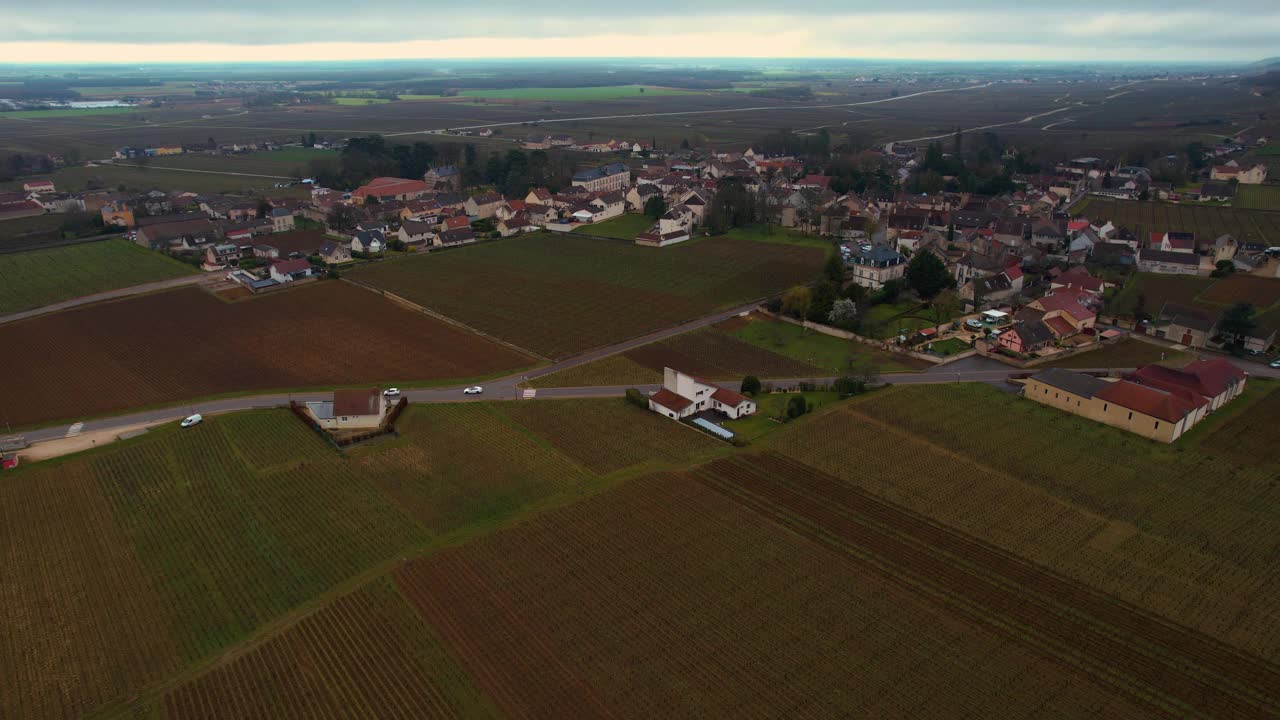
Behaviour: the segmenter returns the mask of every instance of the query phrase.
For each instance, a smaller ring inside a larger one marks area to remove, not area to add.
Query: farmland
[[[938,615],[939,606],[846,553],[783,530],[757,508],[749,490],[718,489],[719,477],[730,468],[715,464],[703,474],[650,476],[550,513],[503,533],[405,565],[394,573],[397,584],[504,715],[535,717],[577,716],[654,717],[911,716],[930,706],[1016,717],[1039,717],[1051,706],[1054,714],[1079,715],[1088,707],[1106,716],[1143,717],[1152,713],[977,622]]]
[[[582,102],[593,101],[603,101],[640,96],[646,97],[659,96],[675,96],[693,94],[691,91],[674,88],[634,85],[571,87],[532,87],[486,90],[464,90],[458,94],[466,97],[512,99],[517,100]]]
[[[102,107],[98,108],[55,108],[36,110],[24,110],[0,112],[0,121],[7,120],[21,120],[59,118],[72,118],[92,116],[100,116],[134,114],[141,112],[140,108],[134,107]]]
[[[288,148],[279,150],[227,155],[192,153],[150,159],[150,169],[178,168],[224,172],[232,172],[293,177],[301,170],[303,174],[313,160],[335,159],[338,155],[335,151],[306,148]]]
[[[822,334],[780,321],[753,315],[750,319],[737,318],[625,351],[619,354],[537,378],[529,383],[532,388],[660,383],[664,367],[671,367],[700,376],[718,380],[737,380],[748,374],[763,378],[803,378],[835,376],[847,373],[851,366],[869,365],[883,372],[907,372],[921,369],[925,364],[907,357],[891,355],[862,344]]]
[[[373,264],[347,273],[351,278],[402,297],[544,357],[561,357],[656,330],[709,312],[777,292],[815,277],[825,254],[819,249],[717,238],[704,239],[660,249],[569,235],[540,234],[487,243],[454,251]]]
[[[1124,601],[1146,613],[1186,627],[1273,663],[1280,654],[1280,609],[1274,601],[1277,580],[1268,568],[1280,545],[1277,490],[1271,481],[1279,468],[1273,456],[1244,466],[1222,460],[1216,443],[1205,441],[1219,418],[1214,417],[1174,446],[1164,446],[979,385],[952,385],[929,388],[894,388],[770,435],[767,442],[783,454],[836,476],[854,487]],[[1276,389],[1255,379],[1240,402],[1249,403]]]
[[[236,303],[225,303],[200,289],[185,289],[106,302],[0,326],[0,346],[6,348],[8,388],[0,419],[16,427],[59,419],[88,416],[212,395],[289,388],[387,383],[409,384],[497,375],[529,366],[533,359],[453,326],[399,307],[348,283],[323,281]]]
[[[1132,314],[1140,308],[1150,315],[1157,315],[1166,302],[1199,307],[1213,314],[1219,314],[1234,302],[1246,302],[1254,305],[1258,312],[1260,325],[1265,328],[1280,329],[1280,280],[1247,275],[1235,274],[1220,279],[1140,273],[1132,277],[1112,302],[1111,311],[1121,315]]]
[[[160,254],[148,251],[120,238],[103,241],[20,253],[0,255],[0,315],[51,304],[72,298],[139,284],[189,275],[196,272],[192,267]]]
[[[217,416],[188,431],[173,426],[61,461],[25,465],[0,484],[0,541],[5,548],[41,547],[41,553],[0,553],[0,611],[10,642],[0,643],[0,667],[7,679],[0,697],[0,716],[79,716],[134,696],[142,689],[235,647],[273,623],[339,588],[336,601],[180,689],[146,697],[143,702],[178,718],[228,712],[231,717],[279,717],[276,702],[295,703],[300,693],[315,704],[308,716],[355,701],[381,716],[391,696],[415,709],[435,701],[467,718],[487,706],[436,639],[436,631],[419,620],[385,579],[372,581],[406,553],[464,534],[484,532],[538,506],[562,502],[600,482],[587,465],[609,473],[648,463],[655,452],[675,464],[725,448],[707,437],[616,400],[585,403],[580,417],[569,418],[565,404],[532,402],[510,415],[485,404],[411,406],[398,423],[400,437],[339,454],[283,409]],[[364,682],[348,670],[367,666],[376,657],[391,661],[414,691]],[[581,423],[613,426],[587,446]],[[319,676],[294,676],[299,651]],[[330,690],[320,696],[309,690],[318,682]],[[50,667],[74,667],[74,672],[49,672]]]
[[[1143,239],[1155,232],[1181,231],[1195,233],[1198,241],[1210,241],[1224,234],[1230,234],[1238,241],[1271,243],[1280,237],[1280,212],[1274,212],[1228,207],[1183,205],[1155,202],[1118,201],[1094,197],[1090,197],[1071,208],[1072,215],[1088,217],[1091,222],[1102,223],[1108,220],[1133,232],[1136,237]]]
[[[113,164],[102,164],[94,166],[78,166],[58,169],[51,177],[60,190],[73,191],[123,187],[129,190],[146,191],[162,188],[180,188],[185,191],[201,193],[255,193],[275,196],[282,195],[301,196],[307,192],[304,188],[274,189],[278,179],[270,178],[216,174],[163,168],[159,164],[145,166]]]
[[[1133,368],[1149,364],[1159,364],[1178,368],[1194,360],[1193,355],[1136,339],[1128,338],[1114,344],[1103,346],[1097,350],[1083,353],[1058,360],[1052,360],[1037,367],[1088,368]]]
[[[584,234],[628,240],[634,239],[637,235],[648,230],[655,222],[646,215],[630,213],[598,223],[584,225],[574,229],[574,231]]]
[[[1232,204],[1239,208],[1280,211],[1280,186],[1270,185],[1238,185],[1236,197]]]

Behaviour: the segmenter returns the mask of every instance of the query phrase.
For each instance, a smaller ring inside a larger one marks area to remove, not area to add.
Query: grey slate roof
[[[1089,375],[1059,368],[1048,368],[1035,374],[1030,378],[1042,383],[1079,396],[1090,398],[1099,391],[1110,385],[1110,383]]]

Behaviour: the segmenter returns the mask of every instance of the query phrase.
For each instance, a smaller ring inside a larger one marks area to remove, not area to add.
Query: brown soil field
[[[232,392],[383,383],[396,384],[482,377],[532,365],[531,358],[448,324],[394,305],[370,292],[345,283],[325,281],[231,304],[195,288],[135,297],[0,326],[6,380],[0,420],[16,427],[70,418],[78,418]]]
[[[1198,299],[1202,301],[1227,305],[1238,302],[1250,303],[1261,311],[1280,301],[1280,280],[1248,275],[1231,275],[1215,283],[1199,295]]]
[[[808,377],[826,375],[826,371],[756,346],[714,329],[707,328],[680,336],[673,339],[643,346],[626,352],[626,356],[639,364],[661,373],[665,367],[679,368],[683,371],[715,379],[731,379],[753,374],[763,377]]]
[[[1262,458],[1275,455],[1275,429],[1280,426],[1280,386],[1276,386],[1249,407],[1214,429],[1213,433],[1204,439],[1202,444],[1205,449],[1241,464],[1251,464]]]
[[[438,632],[461,665],[504,714],[515,717],[989,717],[1098,716],[1136,718],[1160,715],[1081,673],[942,608],[825,546],[781,529],[744,503],[681,474],[643,477],[479,541],[406,564],[394,573],[401,590]]]

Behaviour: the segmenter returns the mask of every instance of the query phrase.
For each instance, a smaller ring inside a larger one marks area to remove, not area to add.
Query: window
[[[1104,412],[1106,412],[1108,410],[1109,406],[1108,404],[1104,403]]]
[[[1129,411],[1128,416],[1128,420],[1130,420],[1131,421],[1133,417],[1133,413]]]
[[[1048,392],[1049,392],[1047,388],[1044,391],[1044,393],[1047,397]]]
[[[343,416],[342,418],[341,416],[341,421],[348,421],[348,417],[347,416]]]
[[[1154,429],[1158,430],[1160,424],[1157,420],[1154,424]]]

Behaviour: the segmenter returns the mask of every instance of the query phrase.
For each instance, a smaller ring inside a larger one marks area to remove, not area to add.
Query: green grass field
[[[88,86],[74,86],[69,89],[77,92],[84,98],[106,98],[111,99],[125,97],[151,97],[175,95],[193,95],[195,91],[195,85],[189,82],[173,81],[167,81],[158,85]]]
[[[785,426],[785,413],[788,402],[797,395],[801,395],[814,410],[838,400],[838,394],[833,392],[813,391],[800,393],[761,393],[756,396],[757,412],[742,419],[726,421],[723,426],[745,440],[754,441]]]
[[[50,177],[60,190],[75,191],[94,189],[113,189],[123,186],[126,190],[143,191],[158,189],[170,190],[179,189],[199,193],[244,193],[302,197],[310,191],[302,187],[279,189],[273,187],[279,179],[167,170],[157,160],[145,166],[102,165],[66,167],[58,170]],[[282,171],[274,174],[288,175],[288,171]]]
[[[833,376],[848,372],[851,366],[870,364],[882,372],[908,372],[921,369],[925,364],[905,356],[890,355],[861,343],[823,334],[789,323],[777,320],[753,320],[733,332],[735,336],[754,345],[814,366]]]
[[[77,297],[149,282],[196,274],[196,269],[161,254],[149,251],[122,239],[110,239],[104,241],[18,253],[0,254],[0,315],[43,306]]]
[[[484,90],[463,90],[458,95],[469,97],[484,98],[553,101],[601,101],[628,98],[698,94],[693,91],[653,86],[627,85],[614,86],[582,87],[536,87]]]
[[[575,228],[574,232],[589,235],[632,240],[639,234],[646,231],[653,226],[654,221],[644,214],[629,213],[598,223],[594,223]]]
[[[1273,211],[1280,210],[1280,186],[1272,185],[1238,185],[1236,199],[1232,203],[1234,207],[1248,209],[1269,210]]]
[[[140,114],[147,111],[145,109],[136,107],[103,107],[101,108],[59,108],[39,110],[31,110],[0,112],[0,120],[5,119],[21,120],[28,119],[50,119],[113,115]]]
[[[825,255],[818,249],[726,239],[700,239],[661,249],[573,235],[534,234],[446,252],[376,263],[349,271],[348,278],[391,292],[547,358],[561,357],[646,333],[723,308],[772,294],[815,277]]]
[[[754,225],[747,227],[733,228],[724,237],[751,241],[784,244],[820,248],[828,252],[833,251],[833,244],[828,240],[818,237],[804,234],[798,231],[773,225]]]
[[[1049,361],[1037,367],[1087,368],[1131,368],[1149,364],[1158,364],[1173,367],[1180,367],[1194,360],[1193,355],[1139,340],[1130,338],[1095,350],[1059,360]]]
[[[330,150],[319,150],[311,148],[292,147],[279,150],[229,155],[215,155],[196,153],[154,158],[150,162],[151,168],[179,168],[225,172],[232,172],[293,177],[296,172],[306,173],[310,163],[315,160],[336,160],[338,152]],[[253,178],[242,178],[241,182],[267,182]]]

